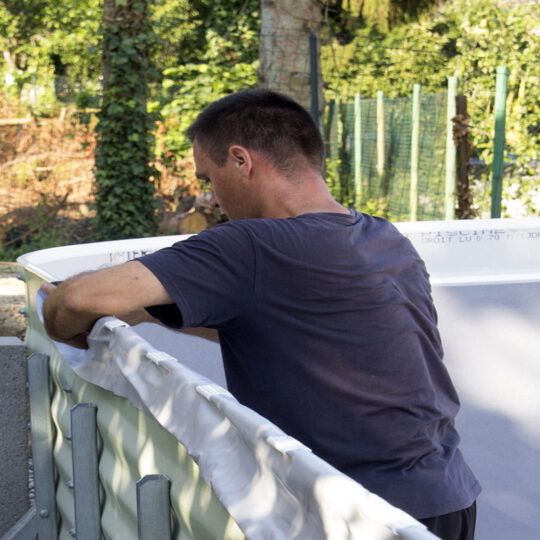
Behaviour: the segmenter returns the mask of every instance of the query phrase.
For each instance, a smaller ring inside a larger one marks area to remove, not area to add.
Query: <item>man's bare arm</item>
[[[166,290],[153,273],[137,260],[123,264],[102,270],[80,274],[63,282],[56,287],[46,283],[42,288],[48,295],[43,307],[44,324],[47,332],[52,339],[70,344],[82,348],[86,347],[86,336],[98,318],[105,316],[126,313],[148,306],[174,303]]]

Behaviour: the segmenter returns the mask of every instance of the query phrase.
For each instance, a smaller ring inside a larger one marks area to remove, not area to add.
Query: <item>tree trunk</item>
[[[321,3],[317,0],[261,0],[260,63],[259,74],[259,86],[287,94],[304,106],[307,110],[311,112],[311,87],[310,50],[309,39],[312,30],[317,37],[317,65],[320,57],[319,50],[319,34],[321,18]],[[322,80],[320,66],[317,73],[318,89],[319,116],[321,119],[323,106],[322,93]]]
[[[456,116],[452,119],[453,123],[453,137],[457,148],[456,157],[457,164],[456,166],[457,178],[456,193],[457,197],[456,217],[459,219],[472,219],[478,216],[473,204],[473,198],[469,183],[469,161],[472,155],[473,148],[471,140],[469,121],[469,116],[467,110],[467,97],[459,94],[456,98]]]
[[[104,47],[102,53],[102,69],[103,77],[102,82],[104,91],[107,87],[109,82],[110,76],[110,70],[111,64],[110,59],[108,54],[109,44],[104,42]],[[104,0],[103,9],[103,25],[106,29],[110,27],[114,19],[115,1],[113,0]]]

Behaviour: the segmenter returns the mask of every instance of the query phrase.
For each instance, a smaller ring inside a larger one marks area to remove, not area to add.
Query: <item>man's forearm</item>
[[[103,316],[127,313],[152,305],[172,303],[172,299],[156,277],[138,261],[132,261],[127,263],[97,271],[80,274],[61,283],[56,287],[52,284],[43,284],[42,289],[48,296],[43,306],[44,323],[47,332],[52,339],[77,346],[84,342],[96,320]]]

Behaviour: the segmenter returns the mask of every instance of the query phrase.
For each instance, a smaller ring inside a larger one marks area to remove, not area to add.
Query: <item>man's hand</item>
[[[44,313],[45,327],[49,335],[53,340],[62,342],[67,344],[73,347],[81,349],[88,349],[87,339],[88,332],[87,331],[77,334],[70,338],[55,336],[49,331],[48,326],[47,320],[45,320],[45,306],[44,309]],[[46,282],[40,286],[40,290],[45,293],[47,297],[57,289],[57,285],[52,283]]]
[[[57,285],[49,282],[45,282],[40,286],[40,290],[46,294],[47,295],[48,295],[53,291],[56,289]]]
[[[43,306],[43,313],[45,328],[49,336],[54,340],[80,348],[87,348],[86,338],[97,319],[109,315],[115,316],[132,312],[146,306],[173,303],[172,299],[156,277],[141,263],[136,260],[102,270],[80,274],[61,283],[57,286],[49,283],[43,285],[41,290],[48,295]]]

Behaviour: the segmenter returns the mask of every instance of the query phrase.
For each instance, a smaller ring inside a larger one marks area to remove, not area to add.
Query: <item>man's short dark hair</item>
[[[196,139],[218,166],[223,166],[226,162],[229,146],[236,144],[260,152],[279,170],[286,174],[293,174],[302,163],[308,162],[311,167],[321,171],[324,154],[324,145],[318,128],[308,111],[288,96],[265,89],[250,89],[240,91],[220,99],[206,107],[185,133],[192,142]]]

